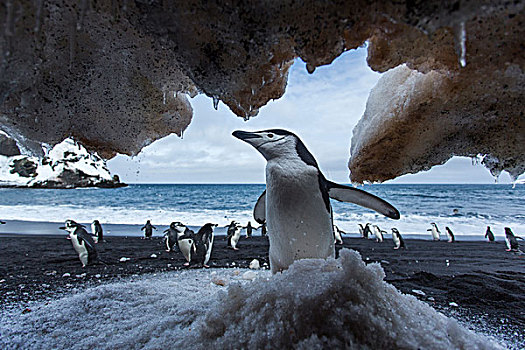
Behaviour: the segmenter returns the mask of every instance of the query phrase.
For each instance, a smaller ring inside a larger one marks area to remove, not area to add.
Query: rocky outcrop
[[[0,156],[0,187],[58,188],[100,187],[107,188],[122,187],[127,185],[120,182],[118,175],[112,176],[106,166],[105,161],[96,155],[88,153],[85,148],[68,139],[57,145],[43,158],[24,156],[16,156],[10,157]]]
[[[32,141],[56,144],[70,135],[106,158],[119,153],[135,154],[148,143],[173,132],[181,135],[193,115],[186,96],[201,92],[213,98],[215,106],[220,99],[243,119],[256,115],[260,107],[284,94],[289,68],[295,57],[303,58],[310,73],[318,66],[330,63],[344,51],[369,43],[368,63],[372,69],[383,72],[406,63],[407,68],[440,80],[440,89],[430,101],[427,93],[408,92],[410,116],[401,108],[384,110],[395,127],[390,134],[369,130],[369,144],[356,139],[350,164],[353,181],[382,180],[441,163],[452,155],[488,154],[492,170],[506,169],[515,174],[523,169],[523,143],[503,146],[505,138],[522,133],[523,114],[514,102],[523,100],[525,14],[523,1],[355,1],[350,4],[344,1],[217,2],[142,0],[128,1],[6,0],[0,6],[0,23],[5,24],[0,40],[0,127],[30,149]],[[419,154],[401,154],[384,173],[367,153],[383,157],[375,146],[391,139],[405,124],[408,136],[427,131],[425,123],[449,117],[445,131],[434,135],[431,143],[436,152],[426,149],[429,138],[405,137],[384,147],[410,144]],[[469,135],[455,138],[455,130],[467,130]],[[489,124],[484,137],[477,137],[488,119]]]
[[[14,156],[19,155],[21,154],[15,140],[0,132],[0,155],[5,156]]]

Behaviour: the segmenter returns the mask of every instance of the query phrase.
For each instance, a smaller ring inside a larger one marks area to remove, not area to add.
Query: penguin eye
[[[270,133],[266,135],[270,138],[273,138],[275,136],[271,133]]]

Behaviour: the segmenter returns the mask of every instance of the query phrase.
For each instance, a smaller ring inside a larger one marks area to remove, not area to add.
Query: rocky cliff
[[[112,176],[106,166],[105,161],[96,155],[89,154],[85,148],[69,139],[53,147],[43,158],[20,155],[8,156],[0,154],[0,187],[58,188],[98,187],[109,188],[127,186],[120,182],[117,175]]]

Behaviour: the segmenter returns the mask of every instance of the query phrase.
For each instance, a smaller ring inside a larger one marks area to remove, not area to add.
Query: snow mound
[[[91,154],[81,145],[70,139],[66,139],[51,149],[47,155],[42,159],[35,157],[20,155],[9,157],[0,155],[0,185],[6,186],[29,187],[73,188],[78,187],[116,187],[122,185],[116,177],[112,176],[104,160],[95,154]]]
[[[433,349],[493,349],[499,347],[487,339],[463,328],[455,320],[447,318],[414,297],[402,294],[383,280],[385,274],[378,264],[365,265],[356,251],[342,250],[340,259],[298,261],[282,274],[272,275],[267,271],[258,271],[255,281],[243,280],[237,269],[203,270],[189,270],[142,277],[134,281],[112,283],[96,287],[44,304],[30,306],[33,311],[23,314],[4,313],[0,319],[0,348],[45,348],[66,349],[95,348],[99,349],[224,348],[234,349],[249,348],[316,348],[389,349],[393,348],[414,349],[420,348]],[[212,282],[219,277],[233,282],[225,287]]]

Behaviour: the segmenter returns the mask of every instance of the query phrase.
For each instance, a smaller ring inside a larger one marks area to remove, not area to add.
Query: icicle
[[[36,20],[35,24],[34,31],[38,33],[40,31],[41,25],[42,10],[43,8],[44,0],[36,0],[36,15],[35,13]]]
[[[215,110],[218,110],[219,99],[217,95],[216,97],[214,94],[213,99],[213,106]]]
[[[76,29],[79,30],[81,30],[83,25],[83,21],[88,7],[88,0],[81,0],[80,5],[80,14],[79,19],[76,25]]]
[[[466,65],[466,34],[465,23],[463,20],[460,25],[460,50],[461,48],[460,60],[459,60],[461,67],[465,67]]]
[[[14,13],[13,5],[11,0],[8,0],[6,4],[6,15],[5,30],[4,32],[5,36],[12,36],[13,34],[13,11]]]
[[[184,139],[184,129],[181,129],[181,133],[180,138],[183,139]]]
[[[70,28],[69,49],[69,66],[70,70],[72,68],[75,57],[76,41],[76,19],[73,19],[71,28]]]

